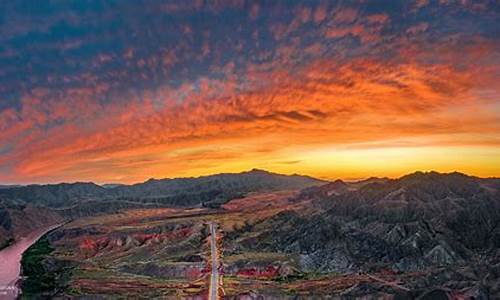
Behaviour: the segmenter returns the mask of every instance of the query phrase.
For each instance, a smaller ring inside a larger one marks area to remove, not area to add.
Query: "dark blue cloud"
[[[365,55],[361,46],[359,36],[351,35],[342,40],[329,40],[324,38],[320,26],[311,20],[302,24],[294,24],[299,9],[309,9],[312,15],[321,4],[328,9],[328,19],[332,18],[335,12],[348,6],[358,10],[360,20],[371,14],[386,14],[391,20],[380,30],[384,37],[389,38],[402,33],[419,22],[429,22],[430,36],[435,38],[456,33],[469,34],[482,34],[490,38],[498,34],[498,5],[493,1],[484,3],[485,12],[477,12],[477,7],[463,7],[456,3],[440,6],[434,1],[416,10],[412,1],[389,1],[381,0],[356,3],[341,1],[265,1],[101,1],[97,0],[87,1],[64,0],[40,1],[13,0],[2,2],[0,12],[0,92],[4,100],[0,108],[18,107],[21,96],[37,88],[46,88],[62,92],[67,88],[90,87],[101,84],[109,85],[108,92],[115,93],[131,89],[151,89],[166,85],[178,86],[185,82],[192,82],[203,76],[217,76],[212,67],[235,63],[234,72],[240,75],[244,73],[248,63],[260,63],[277,58],[276,50],[298,38],[295,47],[305,48],[318,42],[324,46],[322,53],[289,57],[299,64],[305,62],[315,55],[340,55],[344,57],[361,54]],[[277,42],[271,29],[281,25],[286,36],[284,41]],[[259,5],[258,14],[253,17],[249,16],[254,5]],[[110,94],[103,93],[97,96],[105,98]]]

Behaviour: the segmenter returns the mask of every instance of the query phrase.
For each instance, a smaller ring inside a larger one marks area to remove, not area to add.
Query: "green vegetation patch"
[[[22,272],[24,277],[22,284],[23,298],[31,299],[35,296],[51,296],[57,293],[69,279],[72,269],[71,265],[67,261],[57,260],[51,257],[51,254],[54,250],[45,235],[30,247],[23,255],[21,263],[22,267]]]
[[[46,294],[55,289],[56,285],[56,275],[52,272],[47,272],[43,264],[44,259],[54,250],[51,246],[47,239],[44,237],[32,245],[23,255],[21,265],[22,263],[23,276],[25,276],[22,285],[23,294],[24,296],[36,294]]]

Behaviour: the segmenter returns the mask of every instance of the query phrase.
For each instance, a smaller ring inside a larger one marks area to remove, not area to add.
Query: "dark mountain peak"
[[[65,186],[74,187],[100,187],[100,186],[92,182],[75,182],[71,183],[62,183],[61,185]],[[60,184],[52,184],[52,186],[56,186]]]
[[[335,188],[342,187],[347,187],[347,183],[346,183],[342,180],[340,179],[338,179],[328,184],[329,185],[332,187],[337,187]]]
[[[237,173],[221,173],[209,175],[205,175],[196,177],[191,177],[163,178],[158,179],[154,178],[150,178],[144,182],[135,184],[138,185],[148,183],[158,183],[172,181],[183,181],[200,180],[211,179],[221,177],[233,177],[231,176],[237,177],[243,175],[282,175],[274,173],[261,169],[254,168],[250,170]]]
[[[407,181],[422,180],[432,180],[441,178],[458,179],[473,179],[474,177],[455,171],[450,173],[442,173],[434,171],[422,172],[424,171],[416,171],[416,172],[406,175],[405,175],[398,179],[402,181],[409,180]]]
[[[245,174],[243,173],[258,174],[265,174],[269,175],[274,174],[268,171],[263,169],[254,168],[249,171],[243,172],[241,173]]]
[[[416,172],[402,177],[396,181],[398,186],[405,187],[410,187],[422,189],[434,189],[437,187],[442,190],[448,189],[446,190],[453,192],[459,192],[459,194],[473,192],[478,190],[480,185],[479,182],[479,178],[469,176],[459,172],[447,173],[441,173],[434,171],[429,172]]]
[[[300,193],[296,198],[297,201],[308,199],[319,199],[327,197],[333,195],[338,195],[348,191],[349,189],[349,185],[343,181],[339,179],[320,185],[316,185],[305,188]]]
[[[93,187],[98,188],[102,187],[92,182],[63,182],[61,183],[41,184],[32,184],[24,186],[14,186],[11,188],[45,188],[64,187],[70,188],[85,187]]]
[[[352,185],[359,187],[364,186],[370,184],[380,184],[385,183],[391,180],[387,177],[369,177],[369,178],[353,182],[349,183]]]
[[[404,176],[398,179],[393,179],[382,182],[362,185],[358,191],[356,197],[367,204],[371,205],[375,204],[382,207],[389,206],[398,206],[402,207],[409,203],[413,205],[422,205],[422,203],[432,203],[446,199],[465,199],[482,194],[484,191],[482,184],[484,180],[457,172],[449,173],[441,173],[433,171],[427,172],[418,171]]]
[[[338,194],[345,192],[348,190],[348,184],[343,181],[339,179],[338,179],[334,181],[326,184],[319,187],[319,190],[327,195]]]
[[[0,185],[0,189],[7,189],[12,188],[21,187],[21,185]]]
[[[107,183],[105,184],[101,184],[101,185],[103,188],[110,189],[122,186],[126,186],[126,184],[116,183]]]
[[[387,177],[378,177],[372,176],[368,178],[361,181],[385,181],[391,179]]]
[[[254,168],[249,171],[251,172],[262,172],[269,173],[269,172],[263,169],[255,168]]]
[[[396,180],[403,182],[415,182],[428,179],[436,176],[437,172],[432,171],[430,172],[417,171],[403,176]]]

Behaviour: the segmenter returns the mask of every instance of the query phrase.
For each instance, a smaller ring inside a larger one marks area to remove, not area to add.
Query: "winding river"
[[[56,228],[61,225],[54,225],[54,226],[42,228],[32,232],[26,236],[19,239],[12,245],[0,251],[0,300],[5,300],[16,299],[20,292],[18,284],[20,277],[22,255],[26,250],[46,233],[51,230]]]

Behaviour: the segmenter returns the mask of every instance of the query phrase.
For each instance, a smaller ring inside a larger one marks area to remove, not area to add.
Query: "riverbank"
[[[0,264],[2,267],[0,270],[0,300],[5,300],[16,299],[20,293],[19,282],[21,271],[21,262],[23,254],[28,248],[38,241],[38,240],[51,231],[61,226],[63,224],[59,224],[39,229],[30,233],[24,237],[20,238],[16,242],[0,251]]]

